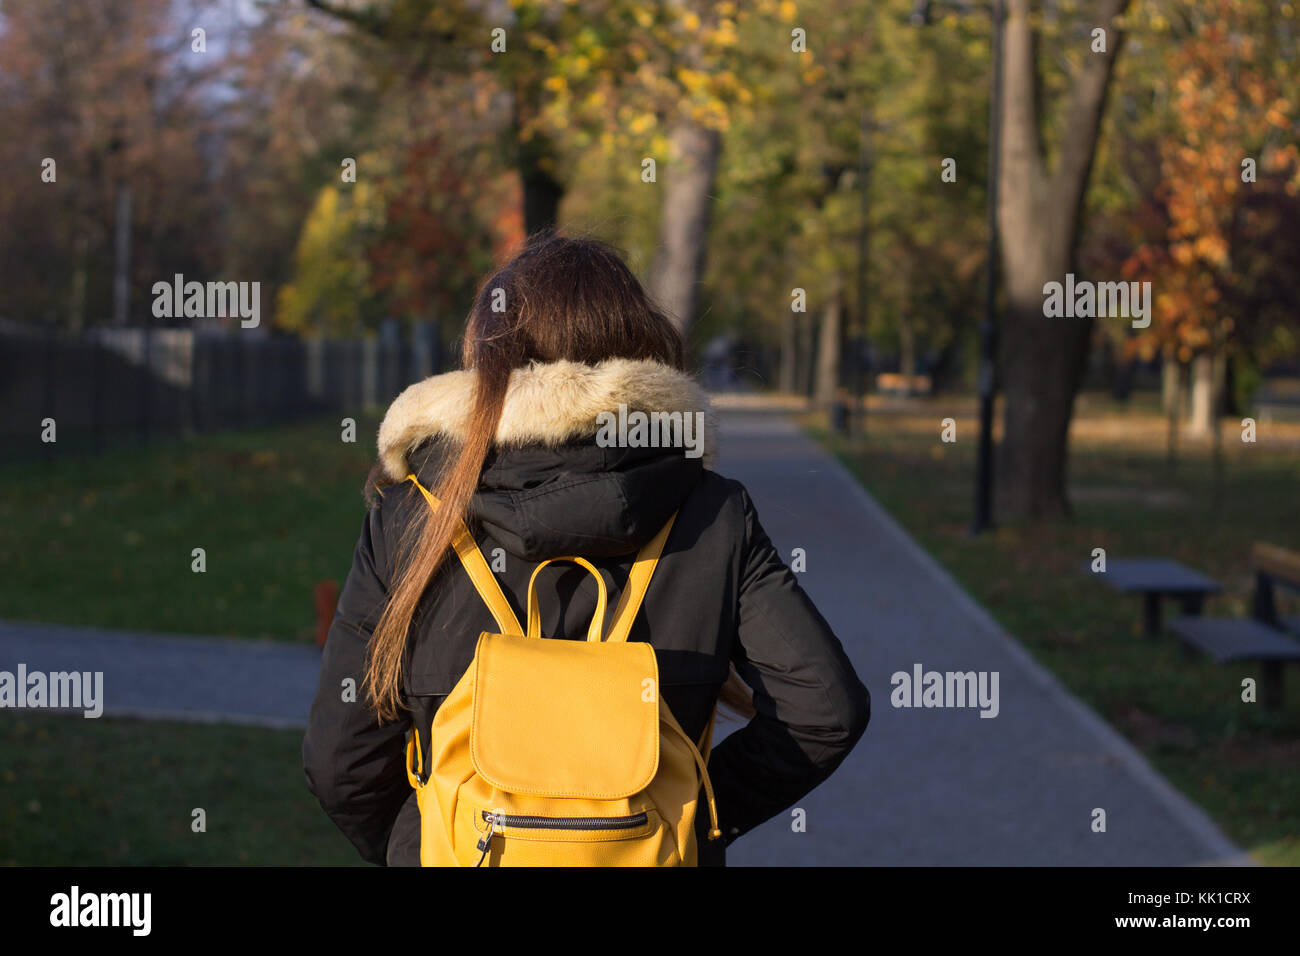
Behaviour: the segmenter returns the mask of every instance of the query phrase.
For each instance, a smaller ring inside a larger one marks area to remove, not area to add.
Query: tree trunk
[[[536,157],[529,151],[522,151],[519,168],[522,183],[525,229],[527,235],[555,226],[558,220],[559,205],[564,193],[562,185],[547,171],[536,164]]]
[[[1068,512],[1066,493],[1068,434],[1074,399],[1084,369],[1091,326],[1091,320],[1045,319],[1042,313],[1041,281],[1018,283],[1008,282],[1008,303],[1001,337],[1005,388],[1004,433],[998,470],[999,509],[1008,514],[1036,519],[1060,516]],[[1055,328],[1044,328],[1046,320],[1057,324]]]
[[[512,127],[517,146],[516,163],[522,184],[525,231],[528,236],[557,225],[559,206],[564,194],[564,187],[557,177],[557,157],[553,142],[545,135],[535,132],[525,141],[519,132],[527,127],[541,108],[539,90],[522,86],[516,88],[512,102]]]
[[[120,183],[117,190],[115,216],[113,311],[113,325],[125,326],[129,320],[131,213],[131,191],[128,185]]]
[[[899,353],[900,373],[907,378],[909,393],[911,379],[915,374],[916,367],[915,332],[913,324],[905,306],[899,313]]]
[[[1174,358],[1165,355],[1162,359],[1161,374],[1161,407],[1166,415],[1174,414],[1175,408],[1181,406],[1179,391],[1181,387],[1181,368]]]
[[[797,389],[798,347],[798,313],[787,311],[784,316],[781,333],[781,343],[779,377],[778,385],[781,392],[794,393]]]
[[[810,397],[812,390],[812,368],[814,348],[814,324],[810,313],[799,313],[797,317],[797,331],[798,345],[796,351],[798,358],[796,382],[796,391],[805,397]]]
[[[1225,464],[1223,452],[1221,419],[1223,412],[1227,373],[1227,362],[1224,354],[1213,355],[1210,390],[1210,419],[1212,438],[1212,459],[1213,463],[1212,506],[1217,509],[1223,505],[1225,494]]]
[[[1167,448],[1166,465],[1172,473],[1177,461],[1178,435],[1183,403],[1183,367],[1173,359],[1166,356],[1162,370],[1162,396],[1167,422]]]
[[[664,190],[658,248],[649,283],[651,295],[668,313],[683,335],[687,336],[696,316],[705,260],[712,192],[721,144],[720,133],[684,116],[676,122],[670,134],[671,157],[666,169],[660,169],[659,180]]]
[[[1093,322],[1091,318],[1046,318],[1043,307],[1043,286],[1050,281],[1062,282],[1072,268],[1083,200],[1092,167],[1100,123],[1113,66],[1122,38],[1114,22],[1129,0],[1099,0],[1093,22],[1107,30],[1107,52],[1088,54],[1074,82],[1057,167],[1049,173],[1044,158],[1037,91],[1036,34],[1030,22],[1031,0],[1008,0],[1004,31],[998,219],[1007,306],[1000,334],[1002,377],[1005,392],[1004,439],[1000,448],[998,502],[1004,514],[1034,519],[1051,518],[1069,513],[1066,489],[1068,434],[1074,399],[1083,374]]]
[[[1210,437],[1214,419],[1213,409],[1215,388],[1215,363],[1213,357],[1204,353],[1194,358],[1191,365],[1191,399],[1190,416],[1187,428],[1188,436],[1203,439]]]
[[[840,385],[840,376],[842,364],[843,318],[843,300],[839,287],[835,285],[824,307],[818,336],[815,394],[816,404],[823,409],[831,407],[836,400]]]

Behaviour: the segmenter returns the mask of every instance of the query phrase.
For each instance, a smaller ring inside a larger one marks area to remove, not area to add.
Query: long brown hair
[[[458,523],[465,515],[498,428],[512,371],[533,362],[573,361],[591,364],[614,358],[655,361],[683,370],[687,355],[682,337],[670,320],[656,308],[616,251],[599,241],[544,232],[535,236],[509,261],[481,285],[466,324],[461,363],[476,374],[466,436],[451,447],[437,482],[438,510],[419,508],[401,553],[406,555],[369,644],[364,685],[380,720],[395,720],[401,707],[401,683],[407,635],[420,600],[445,559]],[[735,675],[723,697],[741,713],[751,704]],[[383,483],[376,468],[369,487]]]

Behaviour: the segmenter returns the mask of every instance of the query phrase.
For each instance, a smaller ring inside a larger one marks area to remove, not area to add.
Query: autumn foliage
[[[1300,302],[1300,261],[1295,240],[1300,231],[1300,154],[1295,141],[1299,120],[1294,40],[1288,57],[1279,57],[1279,33],[1270,30],[1261,5],[1233,0],[1201,2],[1191,36],[1166,50],[1165,58],[1172,83],[1171,111],[1178,133],[1160,143],[1160,182],[1153,199],[1164,223],[1163,236],[1136,249],[1123,267],[1127,278],[1153,282],[1154,312],[1151,328],[1130,343],[1143,358],[1161,352],[1184,363],[1197,355],[1253,344],[1260,358],[1294,347],[1294,309]]]

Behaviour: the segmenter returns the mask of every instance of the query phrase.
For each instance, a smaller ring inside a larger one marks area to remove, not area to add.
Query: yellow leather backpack
[[[501,631],[480,634],[472,664],[436,712],[432,725],[432,758],[426,771],[417,731],[413,731],[407,747],[407,772],[421,811],[421,864],[427,866],[692,866],[698,864],[694,825],[701,782],[705,791],[711,823],[709,840],[721,837],[707,763],[714,722],[711,718],[698,747],[684,732],[661,697],[654,649],[647,643],[626,641],[676,515],[639,551],[604,640],[606,588],[599,571],[582,557],[568,556],[545,560],[533,572],[527,592],[527,630],[523,629],[472,536],[462,524],[452,546]],[[599,600],[585,641],[542,639],[536,582],[539,571],[554,561],[574,561],[595,576]],[[411,479],[436,510],[439,502],[411,475]]]

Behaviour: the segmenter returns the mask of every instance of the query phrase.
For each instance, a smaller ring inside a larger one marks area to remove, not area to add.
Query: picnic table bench
[[[1220,618],[1184,617],[1171,622],[1171,631],[1187,645],[1203,652],[1220,664],[1238,661],[1260,662],[1262,669],[1262,680],[1260,684],[1260,700],[1268,710],[1281,705],[1283,694],[1283,665],[1288,661],[1300,661],[1300,642],[1252,618]]]
[[[1220,663],[1245,660],[1259,662],[1262,669],[1260,700],[1270,710],[1281,707],[1284,691],[1284,664],[1300,660],[1300,641],[1294,636],[1300,629],[1292,629],[1300,620],[1294,619],[1280,620],[1276,609],[1275,588],[1279,586],[1300,591],[1300,555],[1271,544],[1256,543],[1252,549],[1252,563],[1256,576],[1252,618],[1219,618],[1183,617],[1171,622],[1170,630],[1187,646],[1202,651]]]
[[[1223,590],[1218,582],[1173,560],[1160,558],[1109,559],[1105,572],[1096,573],[1112,589],[1125,594],[1142,593],[1144,604],[1144,633],[1151,638],[1159,636],[1161,629],[1161,600],[1168,597],[1178,599],[1185,615],[1194,616],[1202,612],[1205,596]]]

